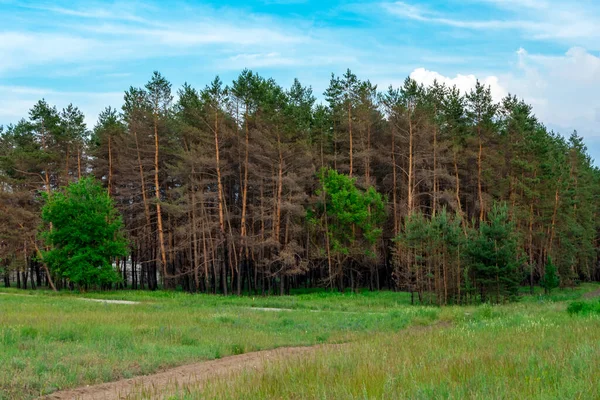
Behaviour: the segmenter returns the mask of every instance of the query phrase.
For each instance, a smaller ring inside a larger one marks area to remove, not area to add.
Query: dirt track
[[[600,297],[600,289],[590,292],[588,292],[583,295],[584,298],[588,299],[593,298]]]
[[[49,400],[53,399],[60,400],[72,399],[93,400],[109,400],[122,399],[133,393],[145,393],[143,397],[147,397],[147,393],[156,393],[156,389],[173,387],[185,384],[195,384],[200,385],[208,380],[227,375],[246,369],[262,369],[268,361],[278,360],[310,353],[320,348],[332,348],[344,346],[337,344],[321,345],[306,347],[284,347],[276,349],[242,354],[209,361],[186,365],[170,369],[160,373],[112,382],[52,393],[42,399]]]
[[[225,357],[220,359],[196,363],[173,368],[165,371],[149,375],[57,392],[41,398],[47,400],[65,400],[69,399],[92,400],[109,400],[126,399],[130,394],[137,395],[143,394],[144,398],[155,398],[151,395],[160,394],[160,390],[174,388],[187,384],[201,385],[212,379],[225,376],[248,369],[263,369],[267,362],[287,359],[312,353],[320,349],[343,349],[347,344],[328,344],[300,347],[283,347],[271,350],[260,351]],[[451,326],[450,321],[438,321],[431,325],[407,327],[408,330],[419,331],[427,331]]]

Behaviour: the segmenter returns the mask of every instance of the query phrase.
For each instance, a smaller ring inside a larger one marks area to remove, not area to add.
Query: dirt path
[[[137,301],[119,300],[98,299],[84,298],[76,298],[79,300],[87,301],[104,303],[113,304],[126,304],[130,305],[141,304],[141,303]]]
[[[80,300],[87,301],[104,303],[111,304],[124,304],[131,305],[140,304],[142,303],[137,301],[119,300],[99,299],[85,298],[75,297],[75,299]],[[14,296],[29,297],[38,296],[36,295],[24,294],[12,293],[0,292],[0,295],[7,295]],[[64,297],[67,298],[74,298],[72,297]]]
[[[597,289],[597,290],[590,292],[584,294],[583,297],[587,299],[600,297],[600,289]]]
[[[343,349],[348,343],[343,344],[326,344],[302,347],[283,347],[275,349],[247,353],[204,362],[195,363],[169,369],[159,373],[122,380],[57,392],[41,398],[47,400],[65,400],[69,399],[90,400],[110,400],[125,399],[129,396],[149,398],[162,398],[165,394],[164,390],[191,384],[200,386],[210,380],[240,372],[246,369],[261,370],[269,362],[280,360],[287,360],[293,357],[298,357],[312,353],[320,349]],[[453,324],[448,321],[438,321],[430,325],[408,327],[407,330],[424,331],[449,327]]]
[[[262,369],[267,362],[308,354],[320,348],[334,348],[344,346],[340,344],[331,344],[306,347],[284,347],[276,349],[242,354],[209,361],[186,365],[170,369],[160,373],[107,383],[73,389],[54,393],[42,398],[48,400],[63,400],[70,399],[93,400],[113,400],[126,398],[128,395],[144,393],[145,398],[153,393],[159,393],[161,388],[180,387],[185,384],[194,384],[199,385],[211,379],[228,375],[246,369]]]
[[[327,309],[323,310],[315,309],[305,309],[297,308],[299,309],[285,308],[263,307],[245,307],[246,309],[255,311],[276,312],[283,312],[304,311],[317,313],[321,313],[325,312],[351,314],[374,314],[383,315],[388,314],[385,312],[361,311],[353,311],[331,310]]]

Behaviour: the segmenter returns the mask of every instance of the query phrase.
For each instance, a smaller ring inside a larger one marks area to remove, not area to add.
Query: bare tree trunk
[[[133,133],[135,139],[137,156],[140,178],[141,189],[142,199],[144,205],[144,209],[146,220],[147,228],[149,229],[151,225],[149,204],[146,193],[146,186],[144,174],[143,166],[141,158],[141,154],[139,146],[139,142],[136,130],[134,128]]]
[[[43,256],[37,245],[34,238],[32,242],[39,258],[46,273],[48,282],[51,286],[52,290],[57,291],[57,290],[53,282],[51,277],[50,272],[46,264],[43,260]],[[50,183],[48,169],[46,166],[45,175],[45,184],[46,188],[45,188],[48,198],[51,194]],[[50,225],[50,229],[52,232],[53,227],[51,222]]]
[[[353,173],[353,146],[352,125],[352,119],[351,104],[349,100],[348,107],[348,112],[349,134],[349,176],[352,177]]]
[[[367,188],[370,187],[370,144],[371,128],[369,123],[367,120],[367,142],[366,146],[365,165],[365,185]]]
[[[160,195],[159,176],[159,147],[158,124],[157,117],[155,114],[154,121],[154,133],[155,145],[154,168],[154,176],[155,194],[156,202],[157,222],[159,241],[159,246],[161,254],[161,259],[160,257],[163,277],[163,282],[165,286],[168,286],[167,281],[167,273],[166,252],[164,242],[164,235],[162,215],[160,200],[161,201]]]
[[[46,273],[46,277],[48,282],[50,286],[53,291],[57,291],[57,290],[52,279],[50,272],[43,258],[43,255],[40,250],[35,241],[36,240],[32,240],[35,250],[44,269]]]
[[[458,213],[461,217],[461,221],[465,237],[467,236],[466,223],[466,219],[463,213],[461,204],[460,195],[460,181],[459,177],[458,168],[457,152],[454,150],[454,162],[455,184],[456,188],[455,190],[457,205]]]
[[[245,251],[245,258],[249,257],[248,256],[246,244],[246,236],[247,200],[248,181],[249,159],[249,136],[248,115],[247,106],[246,104],[245,119],[245,149],[244,170],[244,174],[242,194],[242,209],[240,227],[240,234],[242,243],[240,249],[240,260],[244,251]],[[239,272],[239,266],[236,262],[236,268]]]
[[[392,132],[392,141],[391,150],[392,166],[393,188],[392,197],[393,207],[394,233],[394,237],[397,237],[399,233],[399,220],[398,215],[397,192],[397,169],[395,151],[396,153],[395,144],[395,132]]]
[[[482,188],[482,150],[483,150],[481,133],[481,129],[478,125],[478,142],[479,146],[477,166],[478,170],[478,195],[480,210],[479,217],[480,223],[484,218],[484,206]]]
[[[328,264],[329,282],[332,290],[333,288],[332,262],[331,256],[331,252],[329,236],[328,222],[327,209],[327,194],[325,190],[322,190],[323,196],[324,213],[325,223],[325,239],[326,249]]]
[[[281,149],[280,135],[278,131],[277,136],[277,140],[279,160],[278,167],[277,192],[276,205],[275,209],[276,213],[274,234],[274,238],[278,243],[280,240],[281,218],[282,193],[283,185],[283,157]]]
[[[437,170],[437,126],[434,125],[433,140],[433,193],[432,216],[435,217],[437,209],[438,197],[438,193]]]
[[[79,145],[78,147],[77,159],[78,165],[78,179],[81,179],[81,174],[82,176],[81,169],[81,149]]]
[[[550,238],[549,238],[547,254],[550,255],[552,250],[555,232],[555,228],[558,208],[559,204],[559,193],[560,179],[556,187],[555,194],[555,199],[552,219],[551,223],[551,227]]]
[[[69,181],[69,147],[68,144],[66,149],[65,166],[65,177],[64,184],[67,185],[68,185]]]
[[[532,295],[534,288],[533,282],[534,272],[534,265],[533,261],[534,257],[533,252],[533,233],[534,209],[533,198],[530,204],[529,228],[529,257],[530,279],[530,291]]]
[[[413,195],[414,186],[413,175],[414,174],[413,167],[413,157],[414,159],[413,150],[413,134],[414,136],[413,128],[412,119],[409,118],[409,153],[408,164],[408,185],[407,208],[407,215],[411,215],[413,211],[414,204]]]
[[[196,195],[194,187],[192,183],[191,188],[191,213],[192,227],[193,255],[194,277],[196,287],[196,291],[199,291],[200,284],[199,277],[199,264],[198,241],[197,229],[196,210]],[[193,178],[195,173],[194,169],[194,165],[192,163],[192,176]],[[205,279],[209,279],[206,276]]]
[[[108,174],[108,193],[110,197],[112,194],[112,151],[111,142],[111,138],[109,135],[108,140],[108,157],[109,161]]]

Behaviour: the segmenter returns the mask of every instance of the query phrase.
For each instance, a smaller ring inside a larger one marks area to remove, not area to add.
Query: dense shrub
[[[592,302],[575,301],[570,303],[567,309],[567,312],[572,315],[581,315],[600,314],[600,301]]]

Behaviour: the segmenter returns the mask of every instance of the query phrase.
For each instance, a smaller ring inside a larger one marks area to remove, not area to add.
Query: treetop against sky
[[[41,96],[61,108],[72,102],[85,111],[87,124],[92,127],[100,111],[108,104],[120,108],[125,88],[142,85],[153,70],[159,70],[178,87],[186,81],[201,88],[218,73],[228,83],[244,68],[254,69],[264,76],[271,76],[286,87],[296,76],[320,95],[327,86],[330,73],[341,74],[347,67],[383,89],[390,85],[399,86],[407,75],[427,85],[436,79],[465,90],[471,89],[477,78],[489,85],[496,100],[509,93],[517,94],[533,105],[535,114],[551,128],[567,135],[575,128],[584,136],[593,157],[600,156],[600,100],[596,95],[600,87],[599,29],[600,4],[591,0],[568,2],[552,0],[507,0],[345,1],[288,0],[208,1],[153,2],[23,1],[2,0],[0,10],[4,17],[0,33],[0,124],[16,123]]]

